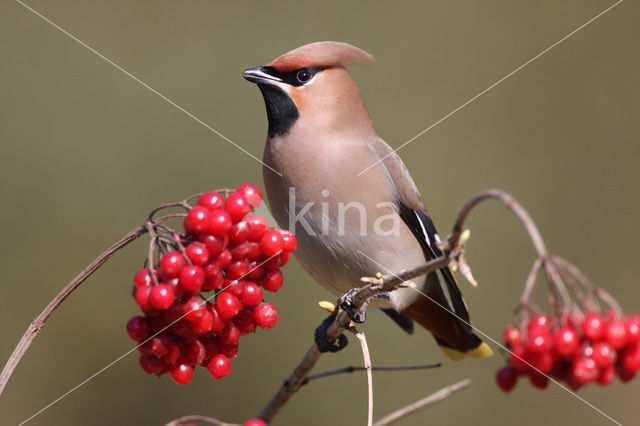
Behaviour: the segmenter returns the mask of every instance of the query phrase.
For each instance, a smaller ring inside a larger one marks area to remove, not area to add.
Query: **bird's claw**
[[[327,337],[327,330],[334,321],[337,314],[333,313],[324,320],[315,330],[314,335],[315,344],[320,352],[338,352],[348,345],[348,339],[343,333],[334,341],[329,341]]]
[[[355,305],[353,302],[354,297],[360,290],[360,288],[356,287],[351,289],[341,296],[338,300],[338,306],[347,314],[351,321],[358,323],[363,323],[366,317],[366,307],[363,312],[362,307],[357,314],[354,311]]]

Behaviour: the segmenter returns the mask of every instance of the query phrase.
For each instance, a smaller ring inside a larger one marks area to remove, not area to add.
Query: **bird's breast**
[[[295,233],[298,245],[295,255],[302,265],[318,282],[338,296],[350,288],[360,285],[359,277],[381,273],[397,272],[424,263],[425,259],[419,244],[397,213],[393,184],[382,166],[374,168],[359,176],[360,172],[377,160],[367,148],[346,142],[336,144],[335,140],[322,142],[317,140],[311,145],[302,143],[292,146],[291,141],[268,141],[264,157],[265,163],[282,174],[278,175],[265,166],[264,170],[265,186],[271,210],[280,227],[288,229]]]

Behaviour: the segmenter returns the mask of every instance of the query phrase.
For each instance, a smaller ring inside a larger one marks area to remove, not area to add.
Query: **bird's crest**
[[[281,72],[286,72],[291,71],[305,67],[325,67],[346,66],[347,64],[361,62],[370,62],[374,59],[372,55],[352,45],[346,43],[330,41],[324,41],[304,45],[286,53],[267,64]]]

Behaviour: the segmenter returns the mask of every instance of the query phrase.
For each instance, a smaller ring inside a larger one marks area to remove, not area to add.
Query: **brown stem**
[[[115,253],[122,248],[148,231],[145,226],[141,226],[134,229],[100,255],[61,290],[30,325],[24,334],[7,362],[0,375],[0,395],[1,395],[15,369],[34,339],[43,328],[47,320],[52,313],[67,297],[72,292]]]
[[[390,414],[375,422],[372,426],[386,426],[394,423],[401,419],[433,405],[449,397],[454,393],[468,387],[471,383],[470,379],[466,379],[442,389],[433,394],[428,396]]]
[[[484,191],[470,199],[463,207],[459,213],[451,234],[448,240],[448,247],[455,248],[462,232],[464,223],[467,217],[473,208],[483,201],[489,199],[494,199],[499,201],[517,216],[523,225],[529,236],[539,259],[542,259],[544,269],[549,283],[553,285],[552,291],[556,290],[562,298],[565,306],[571,306],[571,299],[559,275],[555,264],[549,254],[543,239],[539,230],[535,223],[529,214],[510,194],[498,189],[493,189]]]
[[[522,317],[522,322],[528,323],[531,311],[531,297],[536,284],[538,279],[540,269],[542,265],[542,262],[540,258],[537,258],[532,267],[525,284],[524,290],[521,297],[520,301],[520,305]]]
[[[308,376],[304,380],[302,384],[305,385],[314,380],[326,377],[342,374],[352,373],[366,370],[366,367],[354,366],[345,367],[326,371]],[[440,363],[433,364],[410,366],[372,366],[372,371],[400,371],[421,370],[441,367]]]
[[[196,421],[201,422],[205,422],[211,425],[218,426],[241,426],[234,423],[227,423],[214,418],[205,416],[197,415],[188,415],[173,420],[165,424],[165,426],[181,426],[183,423]]]

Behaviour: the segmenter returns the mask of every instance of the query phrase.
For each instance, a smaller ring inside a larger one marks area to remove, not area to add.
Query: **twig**
[[[467,387],[471,384],[470,379],[466,379],[442,389],[433,394],[415,402],[384,417],[373,424],[373,426],[386,426],[392,424],[401,419],[433,405],[449,397],[454,393]]]
[[[370,355],[366,338],[364,333],[356,330],[354,326],[349,329],[360,341],[363,355],[364,363],[364,367],[367,373],[368,395],[368,403],[367,426],[372,426],[373,420],[373,392],[372,373],[371,369],[372,365]]]
[[[302,384],[305,385],[314,380],[341,374],[350,373],[361,371],[366,371],[366,367],[354,366],[345,367],[326,371],[312,375],[307,376],[304,380]],[[371,371],[398,371],[421,370],[441,367],[440,363],[432,364],[409,366],[372,366]]]
[[[211,425],[218,426],[241,426],[234,423],[227,423],[214,418],[205,416],[197,415],[188,415],[173,420],[165,424],[165,426],[181,426],[183,423],[188,422],[196,421],[201,422],[205,422]]]
[[[24,334],[7,362],[0,375],[0,396],[17,366],[32,342],[42,329],[49,317],[58,306],[81,284],[116,252],[148,231],[143,225],[134,229],[100,255],[61,290],[30,325]]]

